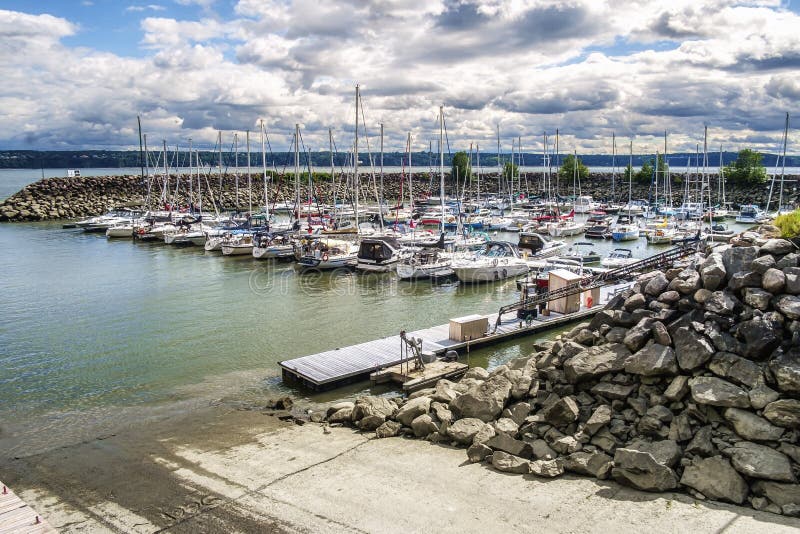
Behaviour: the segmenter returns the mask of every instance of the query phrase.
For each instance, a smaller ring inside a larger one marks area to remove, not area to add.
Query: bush
[[[738,152],[737,160],[725,167],[725,176],[736,184],[755,184],[763,182],[767,180],[766,170],[762,163],[763,158],[761,154],[755,151],[749,149],[745,149]]]
[[[776,218],[774,224],[780,229],[782,238],[792,238],[800,236],[800,210],[795,210],[793,212],[781,215]]]

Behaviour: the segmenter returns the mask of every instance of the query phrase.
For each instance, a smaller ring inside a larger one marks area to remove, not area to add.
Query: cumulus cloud
[[[420,150],[435,136],[438,105],[445,104],[450,145],[494,147],[495,127],[500,124],[504,150],[510,148],[510,137],[523,136],[523,146],[541,150],[542,134],[560,128],[564,150],[608,152],[612,135],[637,137],[637,147],[660,146],[664,129],[669,130],[672,148],[693,149],[705,126],[711,124],[715,142],[746,143],[772,150],[781,134],[783,110],[795,111],[800,94],[799,17],[777,0],[629,0],[625,2],[586,0],[354,0],[239,0],[224,17],[213,0],[175,0],[178,4],[196,7],[196,16],[177,20],[158,4],[129,6],[130,11],[159,13],[140,20],[142,57],[121,57],[101,50],[67,45],[63,40],[81,30],[73,21],[52,16],[0,10],[0,75],[5,82],[0,93],[0,138],[7,147],[136,146],[135,117],[139,113],[152,138],[214,143],[217,130],[255,130],[263,117],[277,146],[288,146],[295,123],[302,124],[307,145],[327,147],[327,128],[333,127],[340,148],[352,143],[354,85],[361,83],[368,132],[374,136],[379,122],[386,123],[387,145],[400,150],[410,130]]]

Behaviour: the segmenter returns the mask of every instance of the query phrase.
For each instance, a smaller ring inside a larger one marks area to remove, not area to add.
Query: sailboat
[[[629,178],[629,195],[627,208],[628,212],[627,216],[618,215],[617,222],[610,227],[609,230],[614,241],[623,241],[639,239],[639,228],[633,221],[631,212],[632,202],[632,186],[633,164],[633,156],[632,139],[630,143]]]

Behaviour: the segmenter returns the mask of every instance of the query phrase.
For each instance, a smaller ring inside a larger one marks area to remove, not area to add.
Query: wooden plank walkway
[[[0,482],[1,489],[0,492],[0,534],[23,534],[56,533],[56,530],[52,527],[43,519],[34,510],[18,497],[15,493]]]
[[[284,382],[304,385],[313,389],[329,389],[367,376],[376,371],[402,363],[400,334],[279,362]],[[601,301],[590,308],[583,307],[577,312],[568,314],[552,313],[548,316],[541,316],[529,322],[522,321],[509,313],[495,330],[496,314],[488,314],[489,332],[483,337],[465,342],[449,340],[449,323],[405,333],[409,337],[422,339],[422,351],[442,354],[448,350],[469,349],[494,343],[515,337],[537,333],[567,323],[589,317],[601,310],[615,290],[631,284],[618,284],[601,288]]]

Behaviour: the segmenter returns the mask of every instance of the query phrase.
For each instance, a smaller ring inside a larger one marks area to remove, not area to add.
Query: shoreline
[[[501,528],[521,532],[620,532],[634,530],[676,531],[674,525],[702,531],[759,532],[790,532],[800,527],[800,520],[730,505],[698,501],[684,494],[649,494],[621,486],[616,483],[571,476],[554,480],[511,476],[478,464],[465,465],[461,448],[402,438],[374,439],[346,428],[328,428],[311,422],[300,427],[259,412],[210,407],[185,416],[19,460],[0,462],[2,478],[60,532],[197,532],[265,532],[485,532],[486,524],[505,525]]]

